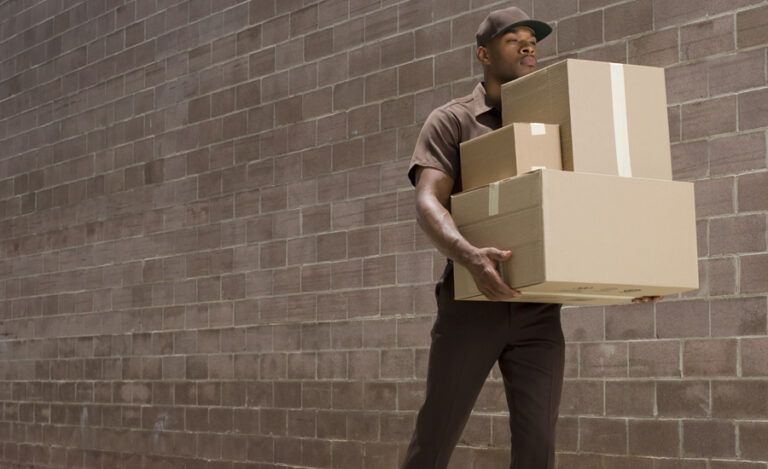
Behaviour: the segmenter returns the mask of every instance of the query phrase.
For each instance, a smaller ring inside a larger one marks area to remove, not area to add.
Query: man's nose
[[[534,55],[535,53],[535,45],[532,43],[525,41],[521,46],[520,52],[523,54],[527,54]]]

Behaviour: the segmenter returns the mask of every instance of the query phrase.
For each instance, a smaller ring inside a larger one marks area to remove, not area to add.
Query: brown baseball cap
[[[510,7],[508,8],[492,11],[479,26],[476,35],[477,46],[485,46],[491,39],[512,29],[518,26],[525,26],[532,29],[537,40],[541,40],[551,33],[552,29],[548,24],[540,21],[530,19],[528,15],[518,7]]]

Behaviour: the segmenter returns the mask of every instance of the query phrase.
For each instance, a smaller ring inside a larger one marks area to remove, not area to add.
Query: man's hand
[[[639,297],[632,299],[632,303],[643,303],[654,302],[663,297],[660,296],[642,296],[644,297]]]
[[[508,260],[512,255],[511,251],[505,251],[494,248],[478,248],[470,244],[460,233],[451,215],[447,209],[454,180],[444,172],[434,168],[420,167],[416,173],[416,201],[417,221],[419,225],[433,242],[440,252],[464,266],[469,270],[481,292],[491,300],[500,300],[522,295],[519,291],[511,289],[502,279],[496,267],[498,262]]]
[[[502,262],[508,260],[512,257],[512,252],[508,250],[501,250],[494,248],[481,248],[473,252],[465,265],[472,275],[479,290],[490,300],[502,300],[521,296],[520,291],[510,288],[502,279],[497,269],[498,262]]]

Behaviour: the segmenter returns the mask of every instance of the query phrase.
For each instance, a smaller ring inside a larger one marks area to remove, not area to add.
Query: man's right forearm
[[[460,264],[467,265],[476,262],[477,248],[470,244],[460,233],[449,211],[434,197],[425,196],[416,201],[417,223],[427,235],[439,251],[447,257]]]

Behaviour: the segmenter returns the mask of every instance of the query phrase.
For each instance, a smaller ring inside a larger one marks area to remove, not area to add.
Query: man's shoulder
[[[442,119],[449,117],[460,120],[465,115],[472,113],[473,95],[469,94],[464,96],[453,99],[439,106],[433,110],[430,116],[431,118]]]

